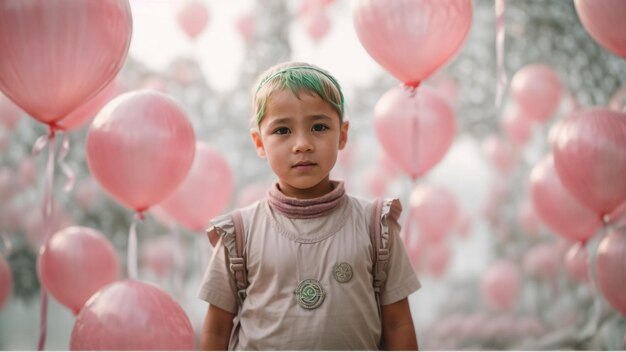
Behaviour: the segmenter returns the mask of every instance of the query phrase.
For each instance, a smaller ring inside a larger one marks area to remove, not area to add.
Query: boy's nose
[[[309,152],[313,151],[313,145],[307,136],[299,135],[301,136],[298,136],[293,147],[293,152],[296,153]]]

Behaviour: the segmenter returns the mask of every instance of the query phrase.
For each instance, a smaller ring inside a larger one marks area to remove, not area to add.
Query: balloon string
[[[410,120],[411,122],[410,130],[411,136],[411,153],[409,154],[411,159],[411,177],[414,182],[417,178],[419,173],[419,163],[417,159],[419,155],[418,150],[418,140],[419,128],[417,118],[416,116],[412,116]],[[410,94],[412,99],[415,99],[418,113],[420,113],[419,101],[419,97],[417,95],[417,90],[418,86],[409,86]]]
[[[497,71],[497,80],[496,99],[495,104],[496,108],[499,108],[501,104],[504,91],[508,81],[504,66],[504,52],[505,30],[505,0],[495,0],[496,30],[496,49]]]
[[[54,173],[55,147],[55,131],[53,127],[49,127],[49,134],[38,138],[33,147],[33,154],[37,155],[45,146],[48,146],[48,158],[47,160],[45,185],[42,215],[44,227],[43,229],[44,239],[43,237],[42,248],[47,242],[51,234],[52,226],[52,214],[53,208],[52,193]],[[45,347],[47,328],[47,314],[48,296],[47,291],[44,285],[40,285],[40,332],[38,344],[38,350],[43,350]]]
[[[139,221],[143,221],[144,217],[143,213],[137,212],[134,217],[130,228],[128,242],[127,265],[128,271],[128,275],[130,279],[135,279],[138,277],[137,250],[137,240],[136,227]]]
[[[75,182],[75,178],[74,173],[65,160],[69,152],[70,144],[69,138],[69,134],[65,133],[62,145],[60,154],[58,158],[58,162],[60,167],[66,178],[66,181],[63,189],[65,193],[66,192],[71,192],[74,186]]]

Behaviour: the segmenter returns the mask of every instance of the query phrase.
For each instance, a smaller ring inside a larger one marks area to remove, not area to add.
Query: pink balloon
[[[122,94],[111,101],[102,109],[91,125],[87,137],[87,159],[91,172],[106,191],[122,204],[141,213],[161,201],[173,192],[186,176],[193,162],[195,147],[195,137],[193,129],[184,112],[174,100],[165,94],[154,91],[142,90]]]
[[[494,167],[497,170],[502,174],[505,175],[509,174],[512,170],[516,163],[518,154],[516,149],[509,143],[494,135],[492,135],[483,141],[481,147],[484,154]]]
[[[558,235],[564,238],[576,241],[584,241],[590,239],[602,225],[601,219],[590,209],[583,205],[577,200],[572,195],[562,184],[556,172],[552,155],[546,155],[533,169],[530,176],[530,189],[532,201],[537,214],[548,227]]]
[[[374,112],[374,126],[377,138],[388,156],[407,174],[413,179],[423,175],[439,162],[447,152],[454,139],[457,127],[454,112],[447,102],[430,87],[424,86],[414,90],[399,86],[390,90],[382,96],[376,104]]]
[[[559,106],[561,96],[562,86],[559,76],[552,67],[544,64],[532,64],[525,66],[515,73],[511,82],[511,93],[522,113],[539,122],[544,122],[549,119]]]
[[[233,175],[228,162],[218,150],[203,142],[197,142],[193,164],[185,179],[178,188],[160,203],[161,208],[173,219],[181,225],[193,231],[201,231],[205,229],[211,219],[221,213],[228,205],[233,195]]]
[[[554,243],[541,243],[536,245],[535,245],[526,251],[523,258],[523,267],[525,272],[526,272],[531,276],[541,279],[554,280],[559,271],[562,257],[558,254],[559,247]]]
[[[128,0],[84,1],[63,0],[51,1],[35,1],[7,0],[0,3],[0,78],[0,89],[29,115],[41,122],[53,126],[104,88],[115,76],[123,65],[129,49],[132,27],[131,11]]]
[[[416,86],[440,68],[457,53],[465,40],[471,26],[473,12],[471,0],[358,0],[353,9],[353,21],[359,40],[370,56],[391,74],[409,86]]]
[[[621,229],[612,229],[605,238],[599,244],[597,255],[597,282],[599,289],[610,305],[626,317],[626,233],[622,227]]]
[[[531,135],[533,125],[531,119],[525,117],[517,107],[513,105],[509,105],[504,111],[501,120],[501,127],[510,141],[517,146],[523,146],[528,140]]]
[[[199,1],[186,1],[179,10],[177,17],[178,24],[190,39],[196,39],[199,34],[204,30],[209,20],[209,12],[205,4]]]
[[[584,27],[591,36],[601,45],[606,49],[623,58],[626,58],[626,24],[623,17],[626,13],[626,3],[621,0],[604,0],[600,1],[594,0],[575,0],[574,2],[577,13]]]
[[[57,124],[59,128],[65,131],[73,131],[85,125],[94,118],[101,108],[115,96],[116,96],[118,92],[116,80],[112,80],[107,86],[103,88],[100,92],[73,111],[66,117]]]
[[[574,281],[582,283],[589,281],[589,259],[587,251],[581,243],[577,243],[570,247],[565,257],[566,268],[569,275]]]
[[[520,274],[518,268],[513,262],[506,260],[499,260],[491,265],[483,277],[481,283],[481,291],[485,300],[492,308],[504,310],[512,309],[516,305],[520,290]]]
[[[557,131],[557,135],[552,145],[556,170],[563,184],[579,201],[592,209],[597,215],[602,216],[608,215],[620,205],[626,201],[626,114],[601,108],[593,108],[579,111],[565,119]]]
[[[194,350],[195,346],[193,329],[188,317],[178,303],[167,293],[155,286],[140,281],[130,280],[126,280],[113,283],[101,289],[87,302],[77,317],[71,335],[70,350]]]
[[[86,227],[72,226],[55,233],[44,246],[39,256],[37,266],[39,277],[42,284],[59,302],[68,308],[76,315],[91,296],[97,291],[117,279],[119,272],[119,266],[115,250],[106,237],[97,231]]]
[[[23,114],[22,110],[3,94],[0,91],[0,123],[9,131],[13,131],[17,126]]]
[[[471,232],[472,226],[472,218],[467,211],[462,210],[458,212],[457,220],[455,225],[455,229],[459,236],[463,238],[467,238]]]
[[[314,42],[318,42],[327,34],[331,27],[331,22],[329,17],[326,11],[322,9],[315,11],[304,18],[304,24],[306,28],[308,35],[312,38]]]
[[[425,250],[424,266],[427,272],[434,278],[438,279],[442,277],[445,273],[449,265],[452,254],[448,244],[444,241],[439,241],[439,242],[428,244],[428,246]]]
[[[238,32],[246,42],[250,42],[254,37],[257,30],[257,15],[255,11],[251,11],[242,14],[236,19],[235,26]]]
[[[1,309],[11,295],[13,282],[11,269],[3,255],[0,255],[0,307]]]
[[[442,187],[433,185],[418,185],[412,192],[410,198],[410,216],[417,221],[421,233],[430,243],[439,242],[453,229],[457,219],[458,210],[458,206],[454,195],[446,189]]]
[[[541,226],[541,220],[538,216],[532,203],[530,202],[524,202],[518,210],[517,220],[525,234],[532,236],[537,236],[540,234]]]

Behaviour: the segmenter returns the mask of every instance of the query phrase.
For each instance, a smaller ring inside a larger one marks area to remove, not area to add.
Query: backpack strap
[[[375,199],[372,209],[372,226],[373,234],[372,238],[374,246],[373,259],[374,266],[373,267],[373,285],[377,303],[379,314],[380,316],[382,313],[381,290],[387,277],[386,271],[389,258],[389,250],[386,241],[383,241],[381,234],[381,212],[383,204],[383,199]]]
[[[234,277],[237,290],[237,297],[238,295],[240,306],[246,298],[246,291],[249,284],[247,277],[247,267],[244,254],[244,230],[242,217],[240,211],[237,210],[231,213],[231,218],[235,228],[235,253],[229,252],[230,270]]]

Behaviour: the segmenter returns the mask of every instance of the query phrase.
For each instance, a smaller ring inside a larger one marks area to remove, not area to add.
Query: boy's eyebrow
[[[268,124],[269,126],[276,125],[286,124],[293,120],[295,118],[291,117],[284,117],[280,118],[277,118],[273,120]],[[313,115],[305,117],[314,121],[324,120],[328,120],[332,119],[331,117],[324,114],[317,114]]]

